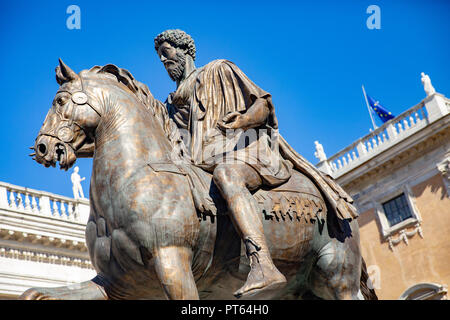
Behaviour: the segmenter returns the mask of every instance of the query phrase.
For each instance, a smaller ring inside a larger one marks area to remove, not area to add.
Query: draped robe
[[[259,173],[265,186],[276,186],[288,181],[294,168],[304,174],[313,181],[322,193],[329,207],[340,219],[352,219],[358,216],[356,209],[351,205],[353,199],[329,176],[324,174],[293,150],[278,132],[278,124],[270,94],[261,89],[248,78],[238,67],[228,60],[215,60],[200,68],[196,69],[181,82],[175,92],[170,94],[166,102],[167,109],[170,117],[175,123],[178,128],[188,134],[183,136],[193,164],[206,170],[212,172],[219,163],[242,162],[249,165]],[[266,99],[270,113],[265,123],[253,131],[234,130],[225,134],[218,128],[218,124],[224,116],[232,112],[239,112],[244,113],[259,98]]]

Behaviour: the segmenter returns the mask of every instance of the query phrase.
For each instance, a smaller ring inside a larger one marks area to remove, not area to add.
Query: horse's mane
[[[160,101],[154,98],[149,89],[148,86],[136,80],[129,71],[112,64],[108,64],[102,67],[100,66],[95,66],[88,70],[87,73],[104,74],[109,74],[115,76],[118,82],[122,83],[132,92],[133,92],[138,99],[159,121],[163,127],[164,131],[170,136],[169,121],[169,116],[166,108]]]

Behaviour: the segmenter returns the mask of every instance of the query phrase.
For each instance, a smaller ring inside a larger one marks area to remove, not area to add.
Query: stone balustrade
[[[31,189],[6,183],[0,181],[0,298],[15,298],[29,288],[34,287],[55,287],[82,282],[93,278],[97,274],[91,264],[85,241],[85,229],[90,210],[89,201],[85,199],[75,199],[43,191]]]
[[[450,105],[450,100],[437,93],[426,98],[418,104],[392,119],[367,135],[359,139],[326,160],[318,163],[316,167],[335,178],[339,177],[396,144],[402,141],[416,132],[422,129],[431,123],[445,116],[449,113]]]
[[[57,219],[85,224],[89,213],[89,201],[85,199],[77,199],[77,200],[43,191],[35,190],[14,185],[8,183],[0,182],[0,208],[17,212]]]

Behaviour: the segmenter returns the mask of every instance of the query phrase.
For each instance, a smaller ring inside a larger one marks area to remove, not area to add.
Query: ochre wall
[[[422,219],[423,240],[418,234],[408,238],[408,246],[403,241],[394,246],[393,252],[389,247],[388,241],[382,241],[381,228],[377,220],[375,210],[371,209],[361,214],[358,220],[360,228],[362,253],[368,267],[369,271],[376,272],[378,266],[380,281],[374,283],[377,294],[380,299],[398,299],[405,290],[416,284],[430,282],[439,284],[450,285],[450,200],[447,195],[441,174],[437,174],[427,180],[411,187],[417,209]],[[397,240],[398,233],[392,237]],[[411,231],[415,227],[411,227],[406,230]]]

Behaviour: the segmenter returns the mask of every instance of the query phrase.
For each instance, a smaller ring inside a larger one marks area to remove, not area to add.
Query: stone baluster
[[[73,206],[72,202],[68,201],[67,204],[67,215],[69,220],[74,221],[74,213]]]
[[[343,163],[343,167],[346,167],[347,165],[347,160],[345,156],[345,154],[342,158]]]
[[[372,144],[374,150],[377,146],[377,142],[374,136],[372,139]]]
[[[53,208],[52,215],[57,217],[59,216],[59,212],[57,204],[55,200],[53,200]]]
[[[429,121],[426,111],[426,108],[421,108],[420,111],[419,111],[422,116],[422,121]]]
[[[417,124],[421,123],[422,119],[420,119],[419,113],[416,111],[414,114],[416,121],[415,119],[416,124]]]
[[[348,159],[348,163],[351,163],[353,160],[350,153],[347,154]]]
[[[10,189],[9,200],[10,200],[9,203],[10,208],[15,209],[17,209],[16,201],[13,190]]]
[[[357,160],[357,156],[355,152],[356,151],[352,151],[352,156],[354,161]]]
[[[370,140],[368,140],[367,143],[368,149],[368,153],[371,153],[372,149],[373,151],[372,146]]]
[[[60,201],[60,205],[61,217],[62,219],[66,219],[67,221],[68,217],[66,213],[65,203],[62,201]]]
[[[35,196],[31,195],[32,200],[31,204],[32,210],[32,212],[37,214],[38,212],[39,214],[39,209],[37,205],[36,198]]]
[[[417,124],[415,123],[414,120],[412,112],[409,117],[410,126],[413,127]]]
[[[400,135],[401,134],[403,133],[403,128],[401,122],[401,121],[397,123],[398,127],[398,131]]]
[[[80,210],[78,205],[74,204],[73,207],[73,213],[74,221],[81,221]]]
[[[78,222],[82,221],[83,217],[82,213],[82,209],[80,209],[80,204],[76,204],[73,210],[73,214],[75,218],[75,221],[79,221]],[[87,223],[87,218],[86,221],[83,222]]]
[[[29,197],[30,195],[27,193],[24,194],[25,200],[25,210],[29,212],[31,212],[31,203]]]
[[[68,216],[69,220],[74,221],[75,219],[74,215],[73,204],[71,202],[67,202],[67,208]]]
[[[340,169],[342,168],[342,163],[340,159],[337,160],[338,166],[337,168]]]
[[[17,209],[23,211],[24,211],[24,207],[23,202],[22,193],[18,192],[16,192],[17,205]]]
[[[405,130],[409,129],[409,125],[407,120],[405,119],[407,118],[403,119],[403,125]]]
[[[80,212],[79,204],[74,204],[74,211],[73,213],[75,222],[76,221],[81,221],[81,217]]]

